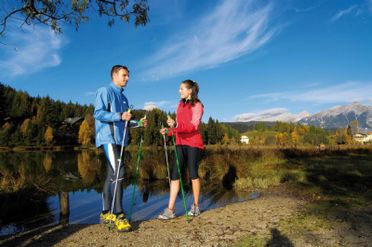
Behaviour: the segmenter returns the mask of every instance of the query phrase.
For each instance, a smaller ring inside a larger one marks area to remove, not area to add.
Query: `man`
[[[132,116],[129,110],[129,105],[128,100],[123,93],[125,87],[129,79],[129,70],[126,66],[120,65],[114,65],[111,70],[112,83],[105,87],[100,88],[97,92],[96,97],[94,114],[96,131],[96,147],[104,146],[103,147],[107,161],[107,172],[102,194],[103,208],[100,217],[100,223],[106,223],[113,220],[118,231],[128,231],[132,228],[125,216],[122,205],[122,183],[124,176],[124,168],[123,159],[120,163],[121,146],[124,142],[124,147],[128,145],[128,130],[125,129],[125,124],[128,120],[128,127],[147,127],[147,121],[143,118],[139,121],[130,120]],[[111,188],[115,186],[116,178],[118,177],[116,193],[113,195],[115,199],[114,205],[110,205],[112,201]],[[113,215],[110,211],[110,206],[113,207]],[[125,135],[125,141],[122,140]]]

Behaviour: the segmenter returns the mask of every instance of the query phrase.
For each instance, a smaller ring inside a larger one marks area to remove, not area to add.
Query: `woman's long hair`
[[[198,97],[199,90],[199,86],[198,83],[192,80],[188,79],[189,80],[185,80],[180,84],[185,84],[187,88],[192,90],[191,95],[190,103],[194,106],[196,102],[200,102],[201,103],[200,99]],[[185,103],[189,100],[185,99],[184,100]]]

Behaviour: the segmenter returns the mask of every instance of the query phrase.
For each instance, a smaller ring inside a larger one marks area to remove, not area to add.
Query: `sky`
[[[295,119],[322,111],[335,106],[357,102],[372,106],[372,0],[314,0],[310,1],[290,0],[255,0],[198,1],[194,0],[149,0],[149,22],[145,27],[117,22],[112,27],[108,27],[106,18],[101,18],[91,11],[88,22],[81,25],[78,31],[72,25],[62,24],[63,34],[56,34],[44,25],[24,26],[20,30],[15,20],[10,24],[5,37],[1,38],[0,49],[0,82],[35,96],[49,96],[53,99],[84,104],[94,104],[96,89],[111,83],[110,74],[111,67],[116,64],[126,64],[130,70],[130,80],[125,90],[125,94],[136,109],[149,109],[156,107],[166,111],[175,111],[179,98],[179,83],[186,79],[197,81],[200,87],[199,97],[204,105],[203,122],[212,117],[221,121],[236,121],[263,120],[272,113],[282,120]],[[10,3],[4,0],[0,5]]]

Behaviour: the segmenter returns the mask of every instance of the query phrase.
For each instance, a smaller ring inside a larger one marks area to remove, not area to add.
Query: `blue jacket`
[[[96,136],[96,146],[99,147],[104,144],[113,144],[122,145],[123,136],[125,125],[125,121],[121,120],[121,116],[123,112],[128,111],[129,107],[128,99],[126,97],[123,93],[124,89],[117,86],[113,83],[105,87],[99,88],[96,94],[94,116],[95,120]],[[131,120],[127,127],[135,127],[138,125],[136,121]],[[129,130],[126,135],[124,146],[128,146],[129,132]]]

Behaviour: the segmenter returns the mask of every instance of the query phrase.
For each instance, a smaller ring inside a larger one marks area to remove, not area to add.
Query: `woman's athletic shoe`
[[[167,220],[175,218],[175,212],[167,208],[165,209],[164,209],[163,213],[158,216],[158,219],[165,220]]]
[[[195,217],[199,215],[200,215],[200,211],[198,206],[195,206],[194,203],[191,207],[191,209],[188,213],[189,216]]]

